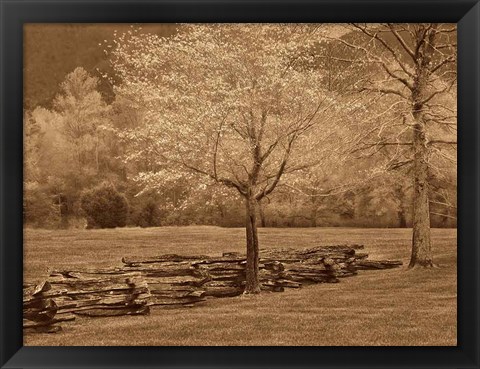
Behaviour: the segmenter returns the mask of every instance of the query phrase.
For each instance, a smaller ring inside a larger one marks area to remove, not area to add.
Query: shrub
[[[160,209],[155,194],[147,194],[137,198],[132,199],[131,214],[131,224],[136,226],[145,227],[152,227],[161,226],[162,214]]]
[[[84,193],[81,198],[81,207],[86,216],[87,222],[87,228],[107,228],[124,227],[126,224],[129,208],[128,202],[125,196],[117,191],[115,187],[111,184],[105,183],[101,185],[85,192]]]

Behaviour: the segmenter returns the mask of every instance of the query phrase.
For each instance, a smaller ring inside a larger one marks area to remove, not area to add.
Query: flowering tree
[[[313,154],[318,147],[327,145],[334,125],[331,118],[339,108],[333,95],[322,88],[320,71],[312,66],[310,49],[321,31],[318,26],[304,25],[181,25],[175,35],[169,38],[143,34],[133,30],[116,38],[110,52],[113,67],[121,83],[116,86],[116,94],[132,101],[145,112],[144,125],[134,130],[124,130],[119,133],[122,138],[130,142],[130,151],[127,160],[136,160],[139,156],[152,158],[154,166],[137,177],[147,186],[156,186],[172,181],[214,181],[236,191],[244,201],[246,217],[247,260],[245,293],[259,293],[258,272],[258,244],[256,210],[260,201],[274,191],[285,176],[315,164],[319,160]]]

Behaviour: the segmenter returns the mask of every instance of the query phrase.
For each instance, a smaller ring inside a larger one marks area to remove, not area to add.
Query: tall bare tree
[[[439,168],[435,165],[435,156],[450,163],[450,167],[456,165],[456,26],[451,24],[350,24],[351,37],[347,36],[334,40],[345,47],[356,51],[355,63],[371,66],[371,73],[363,74],[357,81],[355,87],[368,94],[368,100],[377,102],[367,123],[367,127],[355,136],[355,140],[358,144],[356,150],[363,152],[363,156],[382,155],[386,156],[385,169],[396,169],[401,167],[410,166],[413,180],[413,226],[412,249],[409,267],[420,266],[429,267],[434,266],[430,233],[429,188],[429,176]]]

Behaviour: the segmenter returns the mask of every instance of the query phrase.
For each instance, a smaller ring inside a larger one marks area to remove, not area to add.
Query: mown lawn
[[[211,299],[202,305],[184,309],[170,309],[154,308],[149,316],[141,316],[102,318],[78,318],[75,322],[63,324],[63,332],[54,334],[29,334],[24,337],[24,345],[226,345],[299,345],[303,346],[424,345],[457,345],[457,279],[456,230],[433,229],[435,261],[441,268],[428,270],[403,268],[381,271],[363,271],[357,276],[343,279],[338,284],[320,284],[280,293],[263,293],[257,296]],[[244,230],[201,226],[195,227],[130,228],[110,230],[67,230],[63,231],[25,230],[24,277],[28,282],[46,278],[48,268],[121,266],[121,257],[138,255],[149,256],[167,253],[190,254],[220,254],[226,251],[244,251]],[[411,229],[305,228],[301,229],[267,228],[258,230],[261,247],[303,247],[344,243],[362,243],[372,259],[400,259],[407,265],[410,251]]]

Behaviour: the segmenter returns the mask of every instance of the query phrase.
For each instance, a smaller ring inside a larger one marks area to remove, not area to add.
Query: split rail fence
[[[190,307],[204,302],[211,297],[216,298],[237,296],[243,293],[246,279],[245,271],[246,261],[245,255],[233,252],[229,252],[217,257],[204,255],[189,256],[172,254],[148,258],[136,257],[126,257],[122,259],[123,266],[116,268],[51,271],[48,279],[37,285],[25,284],[23,294],[24,330],[36,332],[56,332],[62,329],[59,323],[75,320],[76,316],[97,317],[148,314],[152,306],[173,307]],[[367,260],[368,254],[357,251],[363,249],[363,245],[337,245],[333,246],[321,246],[305,249],[260,249],[259,275],[262,291],[281,292],[289,288],[296,288],[315,283],[336,283],[342,278],[356,275],[359,270],[385,269],[398,267],[403,264],[399,261],[385,260]]]

